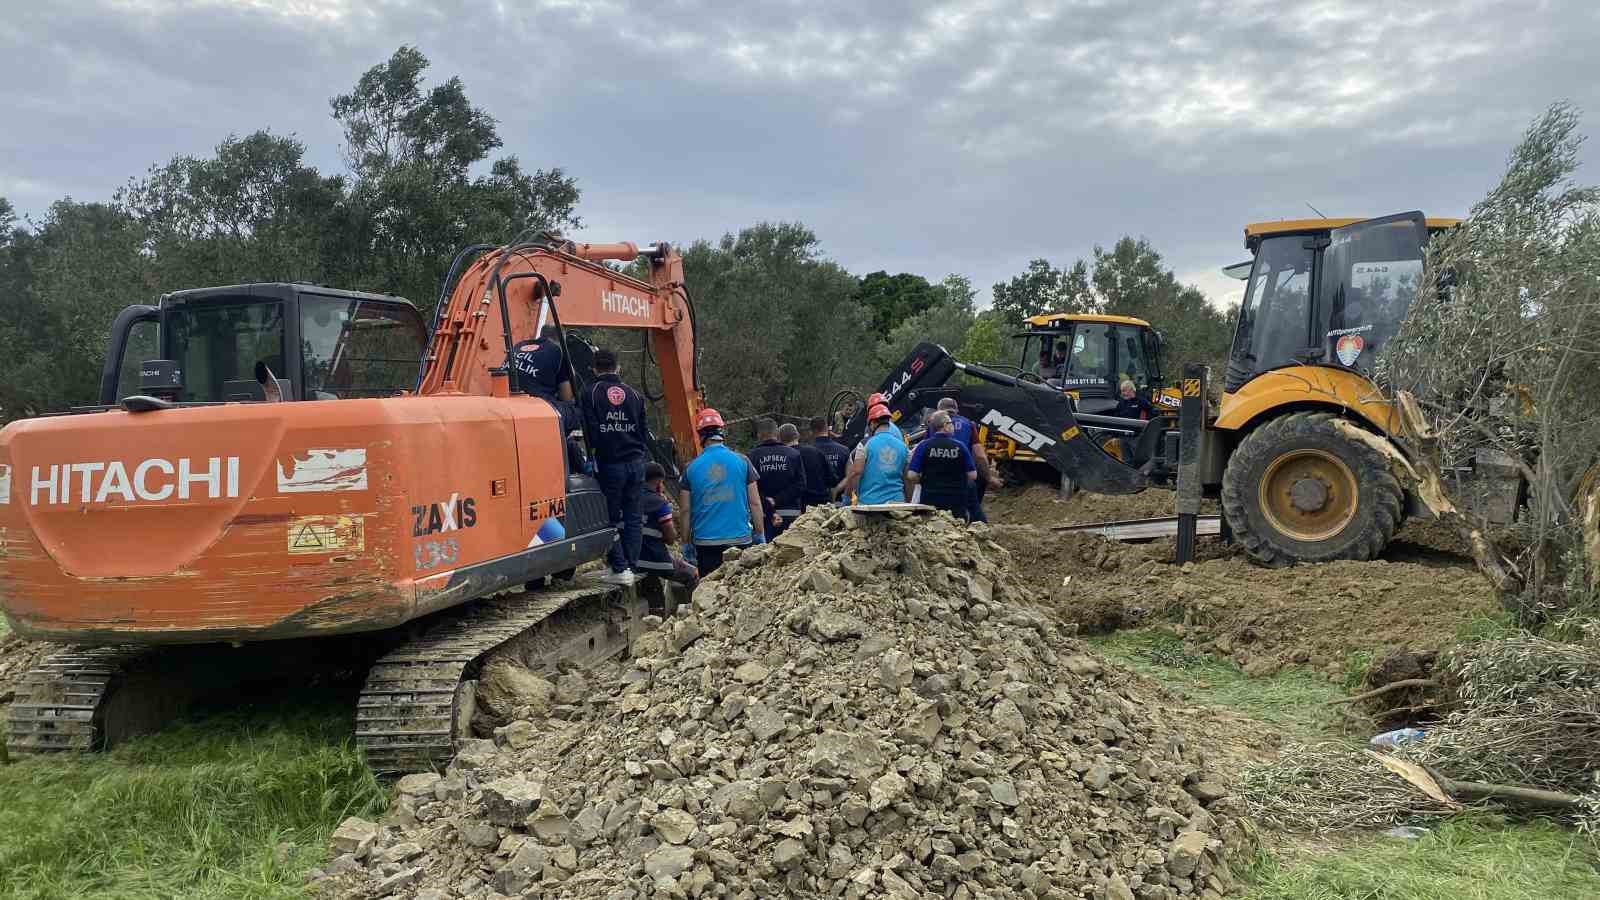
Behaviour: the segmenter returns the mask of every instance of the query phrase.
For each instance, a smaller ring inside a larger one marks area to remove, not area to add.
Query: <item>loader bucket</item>
[[[977,365],[954,363],[956,369],[983,382],[961,388],[961,406],[985,410],[975,420],[979,426],[992,429],[1034,452],[1071,480],[1080,489],[1099,494],[1132,494],[1151,486],[1148,476],[1108,454],[1079,424],[1073,414],[1071,399],[1058,389],[1019,379]]]

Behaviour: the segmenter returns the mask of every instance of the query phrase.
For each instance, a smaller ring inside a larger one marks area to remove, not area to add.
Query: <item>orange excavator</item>
[[[356,737],[377,771],[419,770],[447,761],[472,720],[474,678],[489,654],[512,646],[527,664],[564,665],[625,649],[650,610],[635,592],[576,578],[566,587],[524,590],[603,556],[615,538],[604,499],[552,401],[520,393],[508,368],[514,342],[556,324],[572,359],[585,355],[570,326],[641,329],[649,336],[672,436],[651,443],[666,460],[683,462],[699,449],[692,422],[702,403],[696,372],[694,313],[679,255],[668,245],[577,244],[548,237],[499,247],[477,244],[458,253],[445,279],[431,329],[408,300],[306,284],[258,284],[177,292],[122,312],[112,327],[99,406],[13,423],[0,431],[0,608],[20,636],[70,644],[26,676],[10,709],[8,748],[17,753],[95,749],[160,724],[194,691],[263,649],[309,648],[303,657],[345,654],[371,663],[357,709]],[[174,677],[174,649],[151,645],[202,645],[212,651],[199,668]],[[277,681],[293,677],[280,654],[261,656]],[[636,278],[604,263],[642,260],[647,271]]]

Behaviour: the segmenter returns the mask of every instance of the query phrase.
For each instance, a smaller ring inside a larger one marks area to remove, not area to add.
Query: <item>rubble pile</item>
[[[324,896],[445,898],[558,897],[1002,897],[1166,900],[1221,897],[1236,883],[1230,863],[1251,850],[1255,834],[1218,774],[1183,740],[1181,714],[1155,701],[1151,686],[1097,658],[1052,619],[1037,612],[1025,577],[984,526],[962,527],[944,516],[895,519],[830,509],[811,511],[775,543],[737,555],[696,590],[694,605],[637,640],[632,658],[529,688],[540,702],[511,707],[542,714],[496,728],[493,739],[469,741],[446,772],[401,778],[394,805],[382,824],[348,820],[334,837],[335,858],[316,882]]]

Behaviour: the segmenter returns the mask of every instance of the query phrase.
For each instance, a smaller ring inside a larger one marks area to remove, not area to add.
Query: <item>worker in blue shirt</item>
[[[982,506],[987,488],[999,489],[1003,483],[988,457],[983,443],[977,439],[976,425],[968,418],[959,414],[959,403],[954,397],[944,397],[937,402],[937,410],[949,414],[953,427],[952,436],[966,447],[972,456],[976,465],[977,477],[972,480],[968,488],[968,520],[976,522],[988,522]]]
[[[803,462],[799,451],[780,439],[778,426],[771,418],[761,418],[756,424],[759,443],[748,455],[756,468],[760,495],[772,504],[772,517],[766,520],[766,536],[769,541],[776,539],[801,514],[807,485]],[[784,426],[792,430],[794,426]]]
[[[921,485],[921,502],[946,511],[959,520],[969,521],[969,486],[977,479],[977,469],[971,450],[954,436],[954,425],[949,412],[935,411],[927,420],[927,436],[911,453],[906,477],[909,482]]]
[[[604,579],[611,583],[629,585],[634,584],[642,537],[638,508],[647,456],[645,409],[640,396],[620,379],[615,352],[600,348],[594,354],[591,366],[596,377],[585,389],[580,405],[593,454],[597,480],[606,499],[611,524],[618,529],[620,539],[608,553],[609,574]]]
[[[698,574],[694,566],[676,557],[671,548],[679,541],[672,507],[664,493],[665,470],[659,463],[651,462],[645,466],[644,484],[640,501],[640,511],[642,538],[638,567],[641,574],[658,576],[692,588],[697,584]]]
[[[700,575],[706,578],[720,566],[727,548],[764,542],[763,515],[755,468],[745,456],[725,446],[724,421],[715,409],[706,408],[697,415],[696,428],[704,449],[686,469],[681,484],[679,508],[686,516],[684,541],[693,546]]]
[[[858,504],[867,505],[902,502],[906,499],[904,475],[909,454],[903,438],[894,427],[889,408],[881,403],[869,409],[868,417],[871,427],[871,436],[860,445],[861,453],[852,458],[851,470],[846,479],[845,490],[855,489]]]

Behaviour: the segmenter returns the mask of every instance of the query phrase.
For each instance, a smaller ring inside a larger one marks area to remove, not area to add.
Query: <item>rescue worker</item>
[[[1152,420],[1161,415],[1148,399],[1138,394],[1134,383],[1130,380],[1123,380],[1120,384],[1120,400],[1110,415],[1128,419]]]
[[[619,540],[608,553],[610,572],[604,579],[610,583],[630,585],[635,582],[642,537],[638,506],[642,490],[647,453],[645,412],[642,399],[618,376],[616,354],[608,349],[599,349],[594,354],[592,364],[595,379],[585,390],[581,405],[585,425],[593,451],[596,476],[606,499],[610,521],[619,531]]]
[[[825,417],[817,416],[810,420],[809,427],[812,437],[810,447],[822,457],[825,468],[819,483],[813,482],[810,468],[807,468],[808,496],[812,498],[812,504],[827,504],[844,478],[849,464],[850,451],[835,439]],[[809,458],[803,455],[803,460]]]
[[[951,396],[938,400],[937,409],[950,415],[953,427],[953,437],[967,448],[977,467],[977,476],[968,488],[968,504],[967,517],[969,521],[988,522],[982,506],[986,490],[990,488],[999,489],[1002,483],[989,458],[982,442],[978,440],[976,425],[968,418],[959,414],[959,402]]]
[[[779,429],[779,439],[787,446],[795,450],[799,456],[806,486],[801,498],[802,511],[813,506],[829,504],[831,497],[831,489],[836,482],[830,478],[827,458],[811,443],[800,443],[800,429],[796,425],[786,424]]]
[[[908,455],[904,439],[894,427],[891,414],[887,406],[880,403],[869,410],[868,417],[871,427],[871,436],[860,445],[861,453],[852,457],[851,468],[842,489],[856,489],[857,503],[867,505],[901,502],[906,499],[904,476]]]
[[[561,345],[559,329],[553,325],[547,325],[542,328],[538,337],[520,342],[514,346],[510,362],[519,390],[528,395],[542,398],[554,405],[561,416],[563,432],[567,434],[578,427],[570,369]]]
[[[802,459],[797,449],[787,445],[780,439],[778,426],[771,418],[761,418],[756,423],[759,442],[749,455],[756,468],[761,497],[772,501],[771,518],[766,521],[766,538],[770,541],[782,534],[801,513],[803,500],[807,485]],[[792,426],[785,426],[794,433],[797,441],[798,434]]]
[[[698,573],[693,566],[673,554],[671,547],[679,542],[671,504],[663,492],[665,469],[656,462],[646,463],[640,505],[640,513],[642,540],[638,564],[640,573],[665,578],[692,589],[698,583]]]
[[[955,425],[950,414],[941,410],[933,413],[927,420],[927,437],[911,452],[906,477],[908,482],[921,485],[921,502],[948,512],[954,517],[964,522],[969,520],[969,488],[979,476],[972,452],[955,435]]]
[[[685,470],[681,484],[679,508],[686,515],[684,542],[693,547],[701,577],[708,576],[719,568],[727,547],[764,543],[762,506],[755,467],[746,457],[725,446],[724,421],[717,410],[706,408],[697,415],[696,428],[704,449]]]

